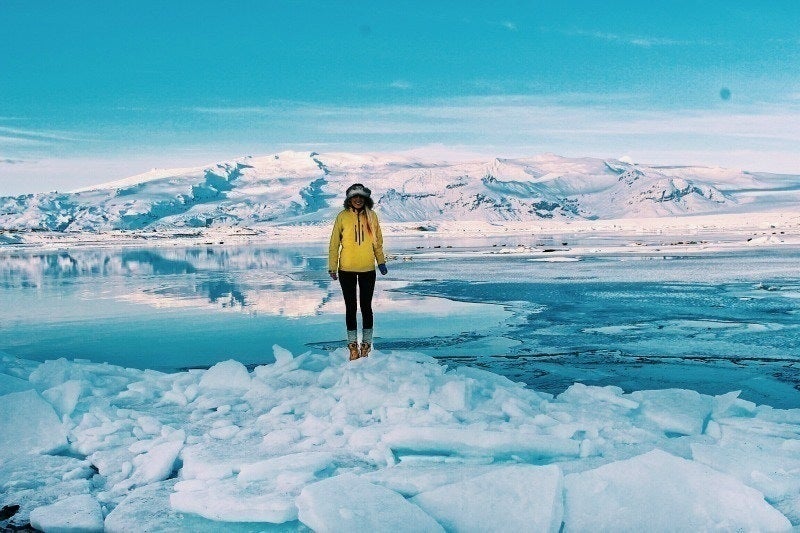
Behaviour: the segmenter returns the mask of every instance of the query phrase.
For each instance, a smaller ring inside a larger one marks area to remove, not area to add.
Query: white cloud
[[[50,144],[65,143],[61,138],[80,139],[81,135],[7,128],[0,131],[0,195],[53,189],[68,190],[137,174],[155,167],[197,166],[247,155],[264,155],[285,149],[362,152],[397,151],[427,147],[438,153],[472,153],[488,157],[522,157],[548,152],[571,157],[614,157],[624,154],[641,163],[668,164],[697,164],[796,174],[800,172],[800,100],[789,98],[780,104],[748,104],[728,102],[709,109],[657,110],[649,108],[644,97],[634,94],[593,94],[573,93],[547,97],[526,95],[466,97],[432,100],[422,104],[362,105],[326,105],[284,101],[249,107],[195,107],[183,111],[221,118],[222,126],[189,141],[178,137],[168,145],[148,148],[104,144],[104,155],[83,158],[75,154],[89,145],[70,143],[71,156],[57,159]],[[94,147],[102,139],[91,139]]]
[[[610,42],[615,42],[632,45],[640,47],[667,46],[684,46],[694,44],[700,44],[700,41],[678,40],[674,39],[636,35],[624,35],[599,31],[572,30],[562,32],[569,36],[587,37]]]
[[[34,139],[22,137],[5,135],[0,134],[0,147],[9,147],[32,146],[43,146],[51,144],[51,143],[38,139]]]
[[[3,135],[5,139],[15,139],[37,141],[43,142],[58,141],[64,141],[73,142],[87,140],[87,137],[78,135],[73,132],[69,132],[45,130],[36,130],[6,127],[0,125],[0,135]]]
[[[800,144],[800,106],[728,106],[704,110],[649,110],[626,105],[626,95],[575,95],[560,98],[520,97],[472,97],[438,101],[425,105],[396,105],[355,107],[307,106],[298,115],[298,119],[305,121],[315,137],[334,138],[343,142],[357,140],[363,143],[393,142],[406,146],[434,142],[463,144],[485,153],[487,147],[520,154],[525,150],[547,151],[568,155],[596,155],[607,157],[623,152],[636,153],[637,160],[657,160],[663,163],[666,155],[677,158],[672,163],[683,164],[700,161],[704,164],[741,166],[748,169],[800,173],[800,156],[794,148]],[[594,105],[583,104],[593,99]],[[630,101],[637,102],[635,95]]]
[[[663,46],[686,46],[694,43],[688,41],[684,41],[664,38],[642,37],[624,37],[622,40],[633,45],[644,47]]]
[[[279,112],[283,109],[279,106],[243,106],[225,107],[221,106],[217,107],[194,107],[186,110],[191,111],[196,113],[212,115],[233,116],[269,115]]]
[[[547,97],[524,95],[467,97],[433,100],[423,104],[345,106],[282,102],[280,110],[275,106],[251,108],[204,108],[204,112],[231,115],[275,114],[283,123],[290,124],[294,136],[304,141],[311,139],[357,151],[371,151],[378,147],[399,149],[431,144],[458,145],[483,153],[493,150],[508,153],[532,155],[542,151],[571,155],[594,155],[609,157],[622,153],[633,154],[640,162],[648,159],[662,161],[674,156],[676,164],[700,161],[724,166],[733,164],[750,169],[800,173],[800,156],[794,148],[800,144],[800,107],[795,100],[769,105],[724,104],[711,109],[658,110],[648,108],[645,98],[636,94],[608,94],[570,93]]]
[[[619,133],[657,135],[680,133],[731,136],[746,138],[780,139],[800,142],[800,106],[773,105],[730,107],[701,110],[655,110],[624,106],[624,95],[611,96],[604,100],[597,100],[595,105],[579,103],[584,97],[576,95],[561,102],[546,98],[491,99],[470,98],[460,102],[455,100],[448,106],[419,109],[423,116],[458,119],[465,122],[492,119],[512,125],[534,127],[547,131],[580,132],[593,133],[613,131]],[[401,113],[413,113],[413,108],[402,108]]]
[[[198,153],[165,152],[101,157],[83,157],[79,156],[59,158],[47,157],[25,160],[23,164],[0,164],[0,196],[5,196],[48,191],[69,191],[140,174],[156,168],[171,168],[204,166],[213,162],[233,159],[241,154],[226,154],[207,148]]]

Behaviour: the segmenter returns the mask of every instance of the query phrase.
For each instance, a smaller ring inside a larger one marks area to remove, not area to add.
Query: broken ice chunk
[[[450,531],[482,533],[488,531],[515,531],[558,532],[561,525],[563,512],[563,475],[557,466],[512,465],[504,467],[498,467],[492,472],[419,494],[411,500],[436,519]]]
[[[592,470],[565,476],[566,493],[564,519],[566,531],[709,531],[713,530],[744,531],[784,531],[792,528],[788,519],[764,500],[763,494],[743,484],[732,476],[718,472],[702,464],[677,457],[657,449],[631,459],[611,463]]]
[[[378,531],[407,532],[443,532],[444,530],[433,518],[395,492],[383,487],[368,482],[352,474],[343,474],[307,486],[296,500],[300,520],[316,532],[371,533]]]

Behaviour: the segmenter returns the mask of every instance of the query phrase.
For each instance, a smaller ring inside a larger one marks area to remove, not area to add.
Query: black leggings
[[[348,331],[357,330],[357,305],[360,304],[362,317],[362,327],[365,329],[373,329],[373,323],[372,299],[376,280],[376,271],[360,272],[348,272],[339,270],[338,275],[344,298],[346,309],[346,326]],[[358,285],[359,292],[358,303],[357,302],[356,285]]]

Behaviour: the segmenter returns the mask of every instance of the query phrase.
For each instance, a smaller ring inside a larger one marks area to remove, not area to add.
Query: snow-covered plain
[[[576,383],[554,396],[481,369],[443,363],[410,350],[377,351],[367,359],[347,363],[344,350],[293,352],[274,346],[274,363],[248,367],[230,359],[206,368],[169,373],[54,357],[42,363],[2,354],[0,364],[0,527],[32,526],[45,531],[606,531],[784,531],[800,526],[800,409],[778,409],[741,399],[737,391],[712,396],[681,388],[631,391]],[[418,254],[448,254],[447,245],[546,234],[558,245],[481,248],[476,254],[512,255],[534,261],[573,263],[592,255],[709,254],[732,249],[772,250],[800,245],[800,178],[706,168],[645,167],[624,162],[550,157],[453,164],[390,157],[285,153],[178,171],[159,171],[82,191],[0,199],[0,245],[7,250],[100,246],[157,246],[324,241],[344,187],[357,180],[373,187],[389,242],[429,241]],[[560,246],[560,235],[579,244]]]
[[[615,387],[574,385],[554,398],[474,367],[447,368],[427,356],[405,352],[380,353],[350,364],[344,352],[294,354],[275,346],[275,363],[249,369],[230,359],[205,370],[165,373],[62,359],[36,363],[4,356],[0,368],[2,433],[0,437],[0,503],[5,509],[20,508],[4,524],[30,524],[43,530],[120,531],[212,531],[220,528],[254,530],[277,524],[284,530],[351,531],[636,531],[784,531],[800,523],[800,410],[779,410],[741,400],[736,392],[714,397],[679,389],[625,392]]]

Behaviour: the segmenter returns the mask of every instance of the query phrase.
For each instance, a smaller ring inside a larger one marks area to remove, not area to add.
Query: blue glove
[[[379,264],[378,267],[382,275],[386,275],[388,272],[388,270],[385,263],[381,263],[383,264]]]

